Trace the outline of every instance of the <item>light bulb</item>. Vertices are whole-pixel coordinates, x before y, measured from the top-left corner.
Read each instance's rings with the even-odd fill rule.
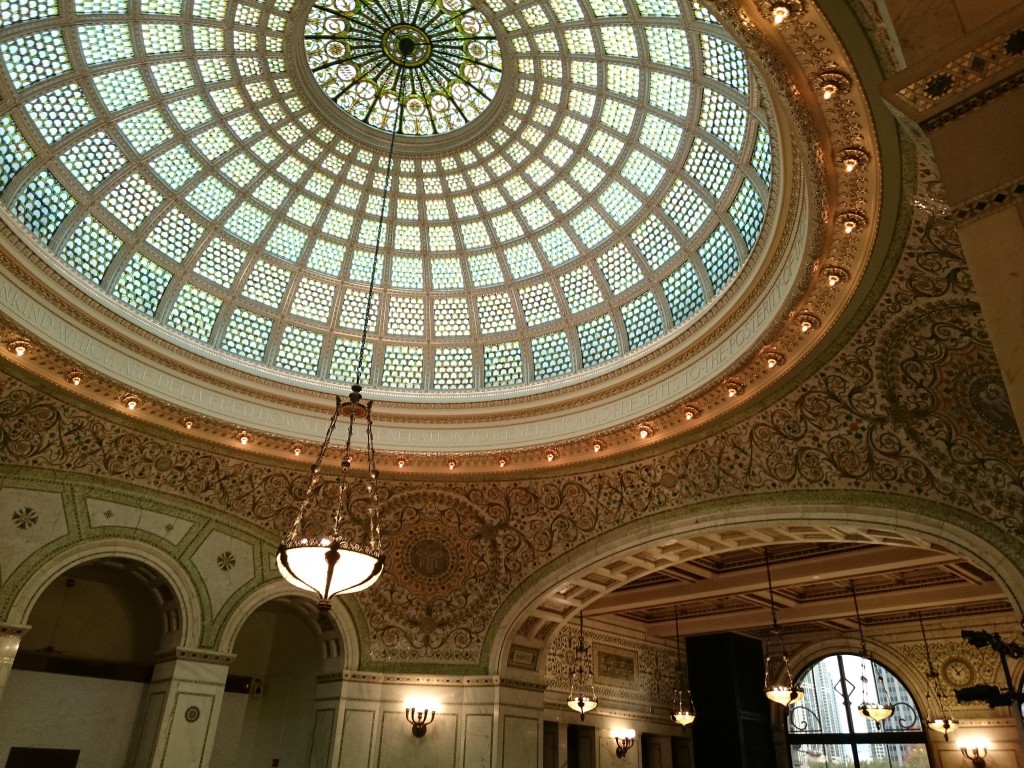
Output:
[[[827,101],[832,99],[838,92],[838,87],[832,83],[828,83],[823,85],[821,89],[822,98]]]
[[[858,165],[858,161],[853,157],[849,157],[845,159],[843,164],[844,170],[848,173],[852,172],[856,169]]]
[[[801,332],[806,333],[811,330],[812,326],[811,322],[806,320],[801,322],[800,326]]]
[[[777,359],[773,357],[769,357],[767,360],[767,367],[772,370],[778,363]]]
[[[400,469],[405,467],[406,463],[406,458],[404,456],[397,458],[397,465]]]
[[[839,284],[840,280],[838,275],[834,274],[830,274],[828,277],[828,284],[830,288],[834,287]]]
[[[787,6],[781,3],[778,3],[773,6],[772,13],[772,20],[775,25],[780,25],[786,21],[790,16],[790,12]]]
[[[646,439],[650,434],[650,430],[646,427],[640,427],[639,431],[639,435],[641,439]]]

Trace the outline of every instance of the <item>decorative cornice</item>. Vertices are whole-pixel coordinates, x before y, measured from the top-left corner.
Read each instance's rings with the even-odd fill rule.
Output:
[[[985,217],[1001,210],[1004,206],[1017,204],[1024,199],[1024,179],[1019,179],[977,196],[959,205],[951,211],[950,216],[958,223],[967,222],[972,219]]]

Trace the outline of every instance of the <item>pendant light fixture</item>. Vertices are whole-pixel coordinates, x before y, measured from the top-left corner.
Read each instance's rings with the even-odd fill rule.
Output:
[[[674,615],[676,643],[676,657],[675,668],[676,676],[673,697],[673,708],[672,719],[674,723],[683,726],[688,726],[694,722],[696,715],[690,690],[684,687],[684,681],[680,643],[680,636],[678,622],[678,608],[675,608]]]
[[[291,584],[317,594],[321,610],[329,610],[329,600],[336,595],[358,592],[372,586],[382,574],[385,561],[380,540],[378,520],[378,478],[372,428],[372,402],[362,398],[362,382],[369,327],[374,307],[373,302],[383,241],[385,237],[385,218],[392,185],[396,135],[401,127],[405,108],[403,97],[406,81],[412,82],[414,71],[421,61],[424,42],[409,34],[398,34],[388,58],[397,66],[391,69],[391,89],[384,88],[378,105],[383,115],[392,117],[392,122],[380,208],[360,341],[351,391],[347,399],[336,397],[336,407],[312,470],[305,496],[291,528],[278,547],[277,563],[282,576]],[[321,467],[340,416],[348,420],[347,434],[341,464],[337,501],[330,530],[309,532],[306,517],[310,504],[321,484]],[[352,443],[357,421],[365,426],[367,467],[360,480],[354,480]],[[344,526],[351,526],[361,512],[366,519],[367,533],[365,543],[356,542]]]
[[[951,716],[945,705],[945,697],[940,689],[939,676],[934,667],[921,613],[918,613],[918,617],[925,649],[928,668],[927,674],[929,685],[928,698],[933,698],[935,702],[936,712],[926,712],[936,716],[928,719],[926,724],[930,729],[943,734],[944,740],[948,742],[950,733],[959,729],[959,721]]]
[[[894,705],[887,703],[881,703],[878,691],[882,682],[882,677],[879,673],[877,678],[879,684],[876,688],[876,696],[879,696],[879,701],[869,701],[867,697],[867,688],[869,680],[867,673],[868,666],[874,667],[874,663],[868,655],[855,585],[851,579],[851,591],[853,598],[860,641],[861,661],[861,681],[862,701],[857,711],[867,718],[873,721],[878,729],[882,729],[882,722],[892,716],[894,712]]]
[[[583,626],[583,615],[580,611],[578,639],[575,647],[569,683],[569,696],[567,702],[569,708],[579,713],[581,722],[583,721],[586,713],[591,711],[597,707],[598,702],[593,680],[593,668],[590,650],[585,641]]]
[[[771,702],[786,706],[798,702],[804,697],[803,688],[795,684],[790,667],[781,628],[778,621],[770,568],[769,554],[766,547],[764,553],[772,620],[765,656],[765,695]]]

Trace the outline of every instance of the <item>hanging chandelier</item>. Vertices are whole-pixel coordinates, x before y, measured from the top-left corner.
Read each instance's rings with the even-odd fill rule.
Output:
[[[422,65],[424,44],[411,31],[393,31],[388,57],[395,65],[378,102],[381,127],[390,127],[390,138],[369,282],[353,384],[346,400],[336,396],[336,406],[312,470],[306,493],[293,524],[278,548],[277,563],[282,576],[295,587],[317,593],[321,610],[328,610],[331,597],[361,591],[373,585],[381,576],[385,562],[380,539],[378,517],[378,478],[372,428],[372,402],[362,398],[362,377],[382,245],[385,233],[385,220],[392,183],[396,137],[403,123],[405,104],[403,94],[415,81],[415,70]],[[321,486],[321,467],[340,417],[348,421],[335,507],[329,531],[307,532],[309,507]],[[358,480],[353,477],[353,440],[357,423],[365,425],[367,466],[365,474]],[[365,541],[359,542],[351,532],[360,515],[366,519]]]
[[[945,705],[946,698],[940,689],[939,676],[934,667],[921,613],[919,612],[918,617],[925,649],[928,668],[928,675],[929,687],[928,698],[934,698],[936,707],[935,716],[927,721],[927,726],[934,731],[942,733],[944,740],[948,742],[950,733],[959,729],[959,721],[951,716]],[[934,714],[930,712],[926,714]]]
[[[569,708],[579,713],[581,722],[583,721],[586,713],[591,711],[597,707],[598,702],[593,680],[593,671],[591,653],[585,641],[583,626],[583,615],[580,611],[578,639],[575,647],[569,683],[569,696],[567,702]]]
[[[867,668],[870,664],[874,669],[874,663],[868,655],[865,638],[863,631],[863,623],[860,615],[855,583],[851,580],[851,591],[853,598],[860,641],[861,661],[861,681],[862,701],[857,711],[865,717],[873,721],[878,729],[882,729],[882,722],[894,714],[895,708],[892,703],[881,703],[880,696],[878,701],[869,701],[867,697],[867,687],[869,680],[867,673]],[[881,673],[877,677],[879,684],[876,688],[875,695],[878,696],[878,689],[883,687]]]
[[[678,608],[675,608],[674,615],[676,643],[676,655],[675,670],[676,676],[673,697],[673,708],[672,719],[674,723],[683,726],[687,726],[693,723],[696,716],[691,693],[688,688],[684,689],[684,683],[678,619]]]
[[[772,620],[765,656],[765,695],[771,702],[786,706],[798,702],[804,697],[804,690],[794,682],[784,642],[782,631],[778,621],[771,574],[768,550],[765,548],[764,553]]]

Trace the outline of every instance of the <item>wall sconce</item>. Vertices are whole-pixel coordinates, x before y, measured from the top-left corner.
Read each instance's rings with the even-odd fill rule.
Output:
[[[407,720],[412,726],[412,732],[413,736],[419,738],[424,736],[427,730],[427,726],[433,722],[436,714],[436,705],[431,702],[419,701],[408,701],[406,704],[405,715]]]
[[[987,754],[990,744],[987,740],[980,738],[958,739],[957,745],[964,757],[971,761],[973,768],[985,768]]]
[[[616,758],[623,759],[635,742],[636,732],[632,729],[619,729],[612,733],[616,743]]]

